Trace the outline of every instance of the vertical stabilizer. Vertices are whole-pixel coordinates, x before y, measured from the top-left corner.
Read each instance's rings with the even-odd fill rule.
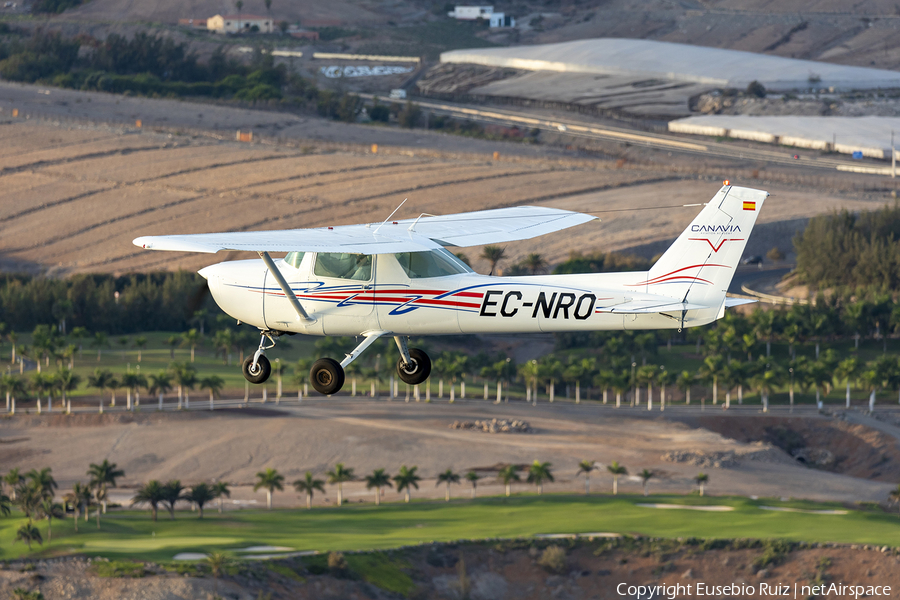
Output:
[[[768,193],[761,190],[725,185],[706,206],[649,271],[646,283],[646,292],[673,297],[679,301],[716,307],[721,305],[744,251],[747,241]]]

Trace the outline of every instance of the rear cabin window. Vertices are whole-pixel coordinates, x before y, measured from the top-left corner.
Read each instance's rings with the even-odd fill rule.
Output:
[[[431,251],[400,253],[394,255],[402,268],[411,279],[440,277],[472,272],[460,261],[445,249],[438,249]]]
[[[284,258],[284,262],[291,266],[295,268],[299,268],[305,255],[305,252],[289,252]]]
[[[372,255],[340,253],[317,253],[314,271],[315,276],[367,281],[371,279],[372,271]]]

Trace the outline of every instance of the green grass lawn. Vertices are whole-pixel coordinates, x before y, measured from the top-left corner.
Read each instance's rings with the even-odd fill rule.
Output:
[[[312,509],[230,511],[221,516],[210,510],[202,521],[192,512],[178,512],[174,522],[162,511],[157,522],[152,522],[148,512],[127,510],[106,515],[98,532],[95,520],[79,524],[80,533],[75,534],[70,520],[54,522],[52,543],[34,547],[33,557],[77,553],[110,558],[168,561],[178,552],[228,551],[254,545],[284,546],[300,550],[348,550],[383,549],[426,542],[470,539],[531,537],[536,534],[610,532],[659,537],[786,539],[794,541],[857,543],[900,546],[900,517],[879,511],[850,510],[847,515],[827,515],[761,510],[761,504],[810,509],[843,509],[836,503],[782,502],[772,499],[750,500],[746,498],[653,495],[649,497],[621,495],[617,497],[597,494],[588,497],[568,495],[523,495],[452,501],[415,501],[410,504],[363,505]],[[23,542],[13,543],[15,532],[25,519],[15,516],[0,519],[0,560],[29,555]],[[666,510],[636,506],[643,502],[695,505],[727,505],[735,508],[730,512],[705,512],[690,510]],[[46,522],[39,525],[46,538]]]

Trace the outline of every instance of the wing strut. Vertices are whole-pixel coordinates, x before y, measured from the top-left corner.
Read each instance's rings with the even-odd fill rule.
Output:
[[[288,285],[280,271],[275,265],[268,252],[264,251],[259,251],[258,253],[277,282],[295,311],[302,320],[311,323],[316,322],[307,313],[298,300],[295,293]]]

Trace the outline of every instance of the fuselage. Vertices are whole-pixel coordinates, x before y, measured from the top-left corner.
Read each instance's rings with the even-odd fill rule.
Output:
[[[199,272],[209,280],[210,291],[222,310],[236,319],[263,329],[303,334],[353,336],[377,330],[412,336],[457,334],[562,332],[582,330],[667,329],[706,324],[715,320],[720,311],[719,307],[688,311],[680,320],[663,314],[617,314],[614,307],[646,297],[647,272],[499,277],[477,274],[443,250],[437,259],[457,262],[444,270],[422,267],[418,273],[408,263],[408,254],[371,255],[361,267],[352,265],[338,277],[316,263],[337,255],[295,254],[274,262],[312,321],[300,319],[262,260],[233,261],[210,266]]]

